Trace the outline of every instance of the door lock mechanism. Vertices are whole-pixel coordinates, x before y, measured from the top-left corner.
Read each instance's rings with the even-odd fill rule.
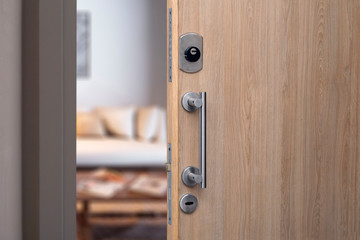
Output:
[[[180,200],[180,207],[183,212],[187,214],[191,214],[192,213],[196,210],[198,203],[198,199],[193,194],[187,193],[183,195]]]
[[[200,35],[196,33],[186,33],[181,36],[179,42],[179,68],[183,71],[187,73],[193,73],[197,72],[201,70],[203,66],[203,37]]]

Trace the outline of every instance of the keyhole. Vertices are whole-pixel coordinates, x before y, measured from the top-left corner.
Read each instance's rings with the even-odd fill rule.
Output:
[[[191,54],[194,55],[197,53],[197,50],[194,48],[193,47],[190,51]]]
[[[197,199],[194,195],[187,193],[182,196],[180,200],[180,207],[182,211],[186,214],[190,214],[194,212],[198,204],[198,200]]]

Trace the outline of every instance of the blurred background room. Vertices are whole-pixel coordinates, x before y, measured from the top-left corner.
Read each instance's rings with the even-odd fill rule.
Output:
[[[77,240],[146,240],[166,240],[166,196],[167,184],[165,166],[167,154],[166,127],[166,0],[77,0]]]

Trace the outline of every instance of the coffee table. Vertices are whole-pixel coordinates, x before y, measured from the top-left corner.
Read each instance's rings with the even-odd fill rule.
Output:
[[[136,171],[134,170],[130,171],[122,171],[125,174],[134,176],[126,182],[124,188],[116,193],[115,195],[109,198],[105,198],[83,193],[77,192],[77,203],[82,205],[82,210],[77,213],[77,222],[79,231],[78,235],[78,239],[84,240],[88,240],[92,239],[92,231],[90,221],[90,216],[97,223],[101,222],[112,226],[121,225],[128,225],[135,224],[138,219],[160,219],[158,218],[166,219],[166,211],[140,212],[131,213],[127,212],[121,213],[122,212],[112,213],[103,213],[99,212],[93,213],[90,212],[90,205],[93,203],[116,203],[120,204],[125,202],[142,203],[156,202],[166,204],[166,192],[159,196],[150,196],[150,195],[132,192],[130,189],[131,184],[141,175],[154,176],[165,179],[167,175],[165,171]],[[93,171],[83,170],[78,170],[77,175],[77,181],[79,181],[90,178]]]

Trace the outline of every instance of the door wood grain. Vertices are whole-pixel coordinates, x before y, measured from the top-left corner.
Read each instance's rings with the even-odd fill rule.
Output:
[[[171,229],[177,229],[177,234],[170,235],[169,239],[193,240],[272,239],[302,240],[307,239],[360,239],[360,0],[261,0],[208,0],[204,1],[186,0],[170,0],[178,15],[178,35],[194,31],[204,37],[203,70],[198,73],[190,74],[175,70],[178,80],[168,85],[170,106],[169,118],[177,119],[168,123],[173,133],[171,140],[176,143],[177,153],[173,170],[178,171],[173,182],[173,204],[178,218]],[[189,91],[207,91],[207,189],[191,188],[184,186],[179,177],[186,166],[198,166],[199,144],[198,113],[189,113],[183,110],[180,104],[181,96]],[[187,215],[178,210],[178,198],[185,193],[193,193],[199,198],[199,206],[193,214]],[[178,39],[174,37],[174,53]]]

